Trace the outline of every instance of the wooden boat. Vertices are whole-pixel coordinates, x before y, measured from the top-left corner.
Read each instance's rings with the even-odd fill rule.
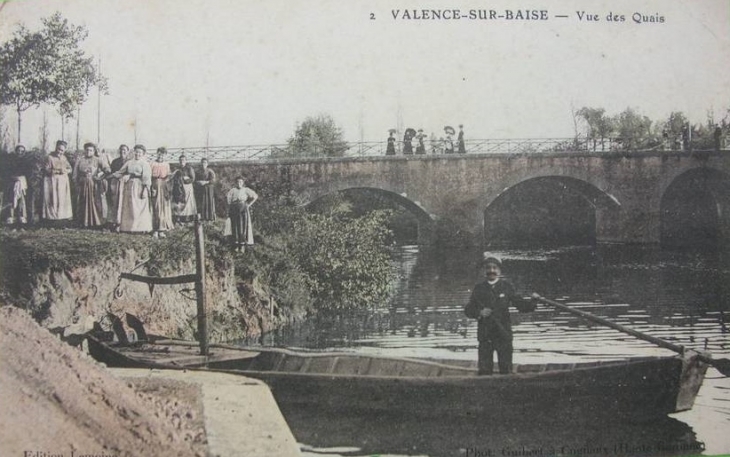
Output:
[[[200,355],[198,343],[150,338],[148,342],[121,344],[101,341],[93,336],[88,336],[89,352],[96,359],[110,366],[121,367],[205,369],[238,374],[262,380],[269,385],[276,399],[283,408],[306,406],[351,411],[397,411],[417,415],[455,415],[503,420],[528,414],[547,414],[553,420],[577,415],[654,418],[691,408],[702,382],[707,366],[699,353],[687,350],[684,355],[570,364],[515,365],[513,374],[478,377],[474,366],[464,366],[464,362],[392,358],[345,353],[298,351],[274,348],[247,348],[225,345],[210,345],[207,357]]]

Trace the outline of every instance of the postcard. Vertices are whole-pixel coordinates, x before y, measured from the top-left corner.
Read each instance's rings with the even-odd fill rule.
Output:
[[[260,347],[340,354],[318,373],[326,358],[276,363],[276,370],[296,365],[299,373],[283,378],[264,376],[302,455],[513,457],[689,456],[730,454],[728,358],[730,131],[730,4],[722,0],[529,0],[309,0],[260,2],[225,0],[0,0],[2,107],[0,121],[3,256],[0,272],[5,302],[31,308],[37,321],[47,328],[91,327],[102,311],[145,315],[149,327],[172,336],[199,337],[195,298],[207,294],[209,315],[240,312],[242,329],[233,340],[252,335]],[[108,239],[119,231],[139,234],[121,244],[192,242],[195,214],[202,214],[215,259],[208,261],[208,290],[174,290],[152,277],[163,271],[126,250],[102,264],[63,268],[94,253],[78,254],[95,242],[117,249]],[[24,442],[20,456],[117,455],[81,441],[73,445]],[[70,257],[45,261],[19,255],[56,237]],[[325,215],[332,233],[302,216],[306,210]],[[260,297],[256,307],[230,312],[243,297]],[[327,293],[341,298],[324,313],[317,299]],[[270,218],[277,204],[286,205],[292,220]],[[173,247],[152,257],[159,263],[176,259]],[[32,155],[44,165],[15,172]],[[226,340],[226,330],[212,324],[213,340]],[[173,316],[177,300],[187,303],[187,315]],[[376,256],[387,237],[388,261]],[[39,276],[16,281],[25,268]],[[374,266],[388,264],[387,281]],[[230,275],[249,267],[246,280]],[[311,225],[293,223],[296,213]],[[351,235],[348,243],[333,233]]]

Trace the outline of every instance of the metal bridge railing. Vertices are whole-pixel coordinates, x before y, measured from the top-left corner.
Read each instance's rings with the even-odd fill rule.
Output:
[[[600,152],[636,150],[631,141],[619,138],[592,139],[588,138],[530,138],[526,139],[465,139],[465,149],[467,154],[478,154],[482,153],[499,154],[539,153],[568,151],[581,152]],[[305,153],[293,153],[289,144],[270,144],[266,145],[251,145],[204,147],[168,148],[171,160],[175,160],[181,154],[185,154],[189,162],[206,158],[212,162],[294,157],[302,158],[333,157],[323,149],[319,151],[316,147]],[[340,150],[336,157],[372,157],[385,155],[387,141],[345,142],[344,150]],[[424,141],[426,155],[438,155],[444,153],[446,143],[441,139],[428,139]],[[659,150],[676,150],[673,145],[658,144],[652,147],[643,147],[642,150],[652,149]],[[403,155],[403,141],[396,141],[396,156]],[[458,154],[458,145],[454,140],[454,154]],[[414,157],[418,141],[413,140]]]
[[[248,160],[269,158],[284,154],[288,151],[289,146],[285,144],[273,144],[269,145],[251,145],[229,146],[203,147],[169,148],[167,152],[171,154],[171,159],[184,154],[189,161],[197,161],[203,158],[207,158],[210,162],[219,161],[225,161]]]

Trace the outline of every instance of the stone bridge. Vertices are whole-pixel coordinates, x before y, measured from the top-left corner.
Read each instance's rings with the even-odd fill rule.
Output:
[[[499,154],[292,159],[274,159],[229,163],[226,167],[249,176],[254,187],[276,180],[310,202],[332,193],[368,189],[386,196],[410,211],[417,218],[421,243],[433,242],[446,231],[469,243],[498,244],[517,232],[538,237],[544,232],[560,231],[571,234],[571,227],[582,227],[588,230],[590,241],[600,243],[681,243],[688,237],[715,243],[730,239],[730,151],[674,152],[642,152],[618,153],[560,152],[507,155]]]

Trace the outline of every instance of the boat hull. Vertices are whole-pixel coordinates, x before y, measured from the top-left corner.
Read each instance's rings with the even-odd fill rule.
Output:
[[[687,404],[677,404],[681,387],[679,382],[684,362],[678,358],[633,364],[631,368],[605,367],[552,373],[497,376],[477,376],[430,378],[404,377],[362,377],[347,375],[320,375],[300,373],[282,373],[239,370],[244,374],[267,382],[279,404],[298,406],[316,405],[333,410],[346,410],[405,411],[422,416],[437,415],[470,416],[498,420],[510,417],[554,412],[554,416],[628,417],[647,418],[661,416],[692,407]]]
[[[475,369],[434,362],[341,354],[318,354],[259,348],[246,350],[230,347],[211,348],[215,353],[208,357],[180,354],[172,358],[175,348],[156,353],[150,348],[117,348],[91,339],[88,347],[93,357],[109,365],[120,367],[199,368],[238,374],[267,382],[282,410],[315,406],[335,411],[400,411],[420,416],[462,416],[497,420],[538,414],[553,420],[570,417],[613,417],[650,419],[691,408],[707,368],[693,352],[682,356],[563,366],[520,367],[521,372],[508,375],[477,376]]]

